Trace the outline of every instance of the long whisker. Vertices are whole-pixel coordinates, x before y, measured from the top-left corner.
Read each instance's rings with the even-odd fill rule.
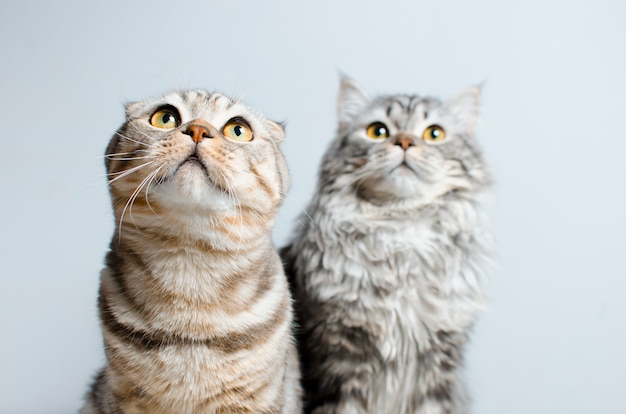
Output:
[[[132,168],[122,171],[118,172],[110,173],[107,174],[107,176],[119,175],[118,176],[110,180],[109,179],[109,184],[114,182],[131,174],[155,162],[157,160],[153,160]]]
[[[128,124],[131,126],[138,132],[147,138],[155,142],[157,142],[157,139],[154,138],[138,128],[133,121],[126,117]]]
[[[122,138],[134,143],[148,147],[151,147],[151,144],[139,141],[125,135],[119,132],[116,132],[115,135],[117,135]],[[157,141],[153,138],[149,137],[151,139],[155,141]],[[136,126],[135,129],[137,129]]]
[[[317,223],[312,217],[306,210],[307,209],[303,209],[302,212],[304,216],[308,218],[310,222],[317,226]]]
[[[151,180],[149,181],[146,187],[145,194],[146,202],[148,207],[155,215],[159,216],[159,215],[152,207],[149,201],[149,191],[150,187],[155,180],[158,173],[164,166],[164,165],[159,166],[154,172],[149,175],[152,176]]]
[[[122,158],[114,157],[107,157],[108,159],[116,161],[129,161],[147,159],[153,159],[158,157],[153,155],[147,155],[149,156],[133,157],[126,157]]]
[[[98,157],[101,158],[108,158],[118,156],[128,156],[136,154],[138,152],[149,152],[148,150],[142,149],[137,149],[137,150],[129,152],[123,152],[117,153],[105,154]]]
[[[129,215],[131,222],[135,223],[132,213],[132,206],[134,203],[141,190],[158,172],[160,167],[146,176],[137,187],[129,198],[120,216],[118,236],[121,240],[121,235],[124,217],[127,210],[129,211]]]

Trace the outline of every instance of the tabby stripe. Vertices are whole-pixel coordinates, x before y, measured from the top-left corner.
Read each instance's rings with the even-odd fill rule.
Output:
[[[279,160],[283,159],[283,157],[282,153],[277,145],[273,143],[271,146],[274,155],[273,160],[274,158],[275,170],[279,173],[277,174],[279,183],[278,187],[279,195],[280,196],[281,196],[280,192],[284,187],[284,178],[279,165]]]
[[[223,300],[221,302],[225,311],[232,315],[243,311],[247,311],[254,307],[258,302],[273,286],[274,279],[271,277],[261,277],[255,278],[257,283],[253,294],[250,298],[248,304],[234,306],[230,304],[234,295],[238,295],[240,287],[249,280],[253,278],[255,274],[270,275],[274,273],[269,268],[269,263],[264,263],[259,259],[255,267],[247,272],[239,273],[228,279],[221,286],[220,296]]]
[[[124,275],[129,269],[128,262],[113,250],[111,250],[106,256],[105,262],[107,267],[110,271],[109,274],[116,286],[116,290],[122,297],[125,302],[137,313],[145,315],[147,314],[145,307],[140,303],[134,300],[133,295],[130,294]],[[134,264],[139,263],[137,267],[142,268],[146,267],[142,259],[128,248],[125,253],[125,254],[132,257]]]
[[[256,178],[258,183],[262,188],[267,195],[271,197],[273,194],[272,188],[269,186],[261,176],[256,168],[255,164],[250,163],[250,172],[255,175]]]
[[[415,111],[415,109],[421,102],[421,101],[418,96],[417,96],[414,95],[409,97],[409,103],[406,113],[410,115],[411,114]]]
[[[286,300],[280,305],[270,319],[253,327],[248,328],[245,332],[234,332],[218,337],[201,340],[182,337],[180,335],[163,333],[148,333],[140,329],[135,329],[119,322],[115,316],[107,299],[101,296],[99,300],[99,307],[101,320],[111,333],[120,339],[136,347],[151,350],[165,346],[185,346],[204,345],[212,348],[216,348],[226,353],[232,353],[249,349],[268,340],[280,324],[285,321],[288,315],[286,311],[288,304]]]
[[[222,398],[227,401],[232,400],[232,396],[234,395],[238,396],[237,402],[244,404],[246,400],[256,401],[259,397],[259,392],[267,388],[274,383],[275,379],[273,375],[265,376],[265,380],[259,385],[257,380],[255,384],[259,386],[252,388],[238,385],[227,388],[222,388],[221,392],[208,398],[205,402],[205,406],[209,406]],[[228,412],[241,412],[242,407],[240,405],[236,406],[224,407],[233,410]]]

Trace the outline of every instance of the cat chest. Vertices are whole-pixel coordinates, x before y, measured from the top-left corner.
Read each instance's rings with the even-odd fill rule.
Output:
[[[422,289],[431,282],[445,279],[446,264],[455,259],[458,255],[448,237],[425,224],[417,223],[398,223],[387,227],[355,226],[352,222],[347,230],[334,240],[329,240],[329,247],[322,251],[322,268],[334,276],[332,282],[352,284],[351,290],[367,295],[369,290],[376,295],[385,296],[396,295],[399,301],[411,303],[420,298],[410,291]]]
[[[359,302],[359,307],[347,313],[354,315],[355,323],[371,323],[375,325],[371,331],[377,332],[377,346],[384,360],[410,361],[415,358],[416,354],[429,346],[431,332],[460,328],[461,322],[456,316],[463,304],[450,299],[451,293],[457,289],[455,285],[459,270],[462,266],[462,254],[446,236],[436,232],[430,227],[413,223],[409,225],[364,233],[351,244],[347,242],[340,244],[341,248],[327,250],[324,267],[333,274],[331,285],[328,279],[319,285],[321,291],[337,295],[336,299],[345,304]]]
[[[216,408],[252,404],[258,384],[273,384],[268,387],[268,400],[273,401],[280,390],[280,372],[269,373],[256,367],[265,366],[269,363],[280,368],[284,367],[280,360],[286,351],[276,342],[267,347],[261,346],[231,354],[225,353],[202,344],[192,345],[166,346],[147,351],[141,352],[125,347],[114,352],[114,368],[123,372],[124,378],[114,384],[121,392],[126,388],[136,394],[135,400],[146,407],[147,412],[170,412],[182,413],[215,412]],[[169,411],[166,407],[176,407],[174,411]]]

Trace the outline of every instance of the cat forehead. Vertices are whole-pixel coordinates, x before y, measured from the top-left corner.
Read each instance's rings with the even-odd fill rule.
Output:
[[[429,97],[424,97],[417,95],[392,95],[382,97],[374,101],[372,107],[377,109],[378,111],[383,110],[386,116],[390,118],[409,118],[415,115],[427,116],[429,111],[432,111],[441,107],[441,103],[439,100]]]
[[[205,90],[198,89],[186,91],[174,92],[159,97],[151,98],[142,101],[129,104],[126,109],[128,117],[139,117],[162,106],[169,105],[173,106],[186,115],[192,117],[200,117],[215,114],[233,111],[237,112],[241,117],[252,113],[247,106],[238,101],[216,92],[209,92]]]
[[[442,111],[442,103],[438,99],[416,95],[388,95],[374,99],[371,103],[360,115],[357,119],[358,124],[368,123],[373,120],[384,121],[390,121],[398,127],[402,128],[407,127],[423,120],[430,119],[439,118]]]

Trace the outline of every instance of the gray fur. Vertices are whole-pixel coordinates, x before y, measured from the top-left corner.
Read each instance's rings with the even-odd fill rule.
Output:
[[[449,102],[415,96],[393,95],[371,99],[351,80],[343,79],[339,96],[339,131],[322,160],[318,189],[300,222],[292,242],[281,251],[295,299],[296,312],[300,328],[300,346],[308,413],[415,413],[428,414],[468,412],[467,396],[462,377],[463,351],[477,312],[484,304],[482,285],[488,268],[490,237],[481,205],[490,191],[491,180],[474,136],[479,109],[479,89],[470,88]],[[447,133],[446,140],[429,144],[421,138],[424,129],[433,124],[441,125]],[[375,121],[383,122],[391,133],[387,139],[371,140],[364,131]],[[405,151],[400,144],[401,138],[412,142]]]

